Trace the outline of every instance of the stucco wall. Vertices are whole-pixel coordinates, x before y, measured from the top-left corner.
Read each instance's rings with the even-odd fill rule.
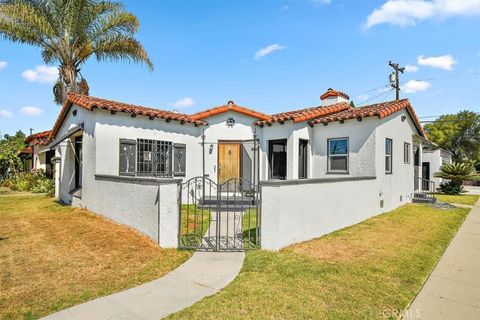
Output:
[[[384,208],[388,211],[396,208],[401,205],[412,201],[414,186],[414,176],[413,149],[414,142],[413,135],[418,132],[406,111],[401,111],[380,120],[376,130],[376,146],[375,150],[376,166],[376,175],[378,179],[379,187],[379,191],[384,201]],[[385,138],[389,138],[393,140],[393,147],[392,170],[391,174],[385,172]],[[404,142],[410,143],[411,150],[409,163],[404,163]],[[402,120],[402,116],[405,116],[405,120]]]
[[[375,164],[377,160],[375,157],[375,129],[378,124],[378,118],[364,118],[362,122],[355,119],[346,121],[342,124],[338,122],[334,122],[330,123],[326,126],[322,125],[315,125],[313,129],[313,139],[311,143],[312,147],[313,177],[317,178],[351,176],[350,177],[372,176],[376,175]],[[328,140],[334,138],[349,138],[349,166],[348,174],[328,173],[328,159],[327,155],[328,145]]]
[[[378,181],[373,177],[355,178],[336,178],[287,181],[265,182],[262,185],[261,224],[261,247],[268,250],[278,250],[288,245],[312,239],[359,222],[384,211],[379,205],[379,195],[374,191],[378,189]]]
[[[97,200],[88,208],[92,211],[117,222],[133,228],[148,236],[157,242],[163,247],[176,247],[178,242],[178,235],[179,215],[177,198],[178,192],[178,181],[171,179],[164,180],[160,179],[108,176],[109,175],[96,175]]]

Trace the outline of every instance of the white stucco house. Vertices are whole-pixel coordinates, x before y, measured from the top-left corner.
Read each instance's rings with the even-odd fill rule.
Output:
[[[408,99],[390,101],[352,109],[345,93],[330,89],[322,95],[318,106],[269,115],[231,102],[191,115],[144,107],[76,94],[69,94],[50,135],[51,142],[45,149],[56,151],[56,197],[65,203],[83,207],[135,228],[155,239],[163,246],[176,246],[178,237],[178,183],[204,174],[219,185],[232,178],[242,178],[262,185],[261,213],[262,248],[275,249],[332,231],[412,201],[415,187],[414,177],[421,171],[422,143],[427,137]],[[325,208],[323,213],[317,214],[308,209],[314,207]],[[252,153],[252,140],[258,148],[258,153]],[[282,234],[282,239],[277,239],[275,235],[288,227]],[[345,193],[350,200],[346,204]]]

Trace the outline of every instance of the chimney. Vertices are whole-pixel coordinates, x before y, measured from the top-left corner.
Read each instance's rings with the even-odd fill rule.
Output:
[[[322,102],[322,106],[327,106],[343,102],[349,102],[349,96],[343,92],[335,90],[331,88],[328,88],[328,89],[325,93],[320,96],[320,98]]]

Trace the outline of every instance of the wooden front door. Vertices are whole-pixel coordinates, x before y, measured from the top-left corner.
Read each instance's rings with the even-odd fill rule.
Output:
[[[241,150],[241,145],[237,143],[219,143],[218,148],[218,183],[220,184],[225,182],[233,178],[240,178]]]

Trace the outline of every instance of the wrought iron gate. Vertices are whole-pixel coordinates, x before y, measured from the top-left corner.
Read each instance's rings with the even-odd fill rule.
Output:
[[[218,184],[206,176],[192,178],[180,185],[179,200],[179,248],[209,251],[240,251],[258,248],[260,244],[260,221],[261,217],[260,210],[261,195],[258,185],[241,178],[233,178],[221,184]]]

